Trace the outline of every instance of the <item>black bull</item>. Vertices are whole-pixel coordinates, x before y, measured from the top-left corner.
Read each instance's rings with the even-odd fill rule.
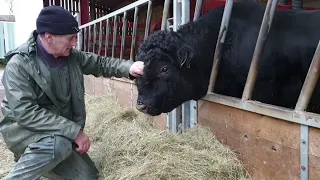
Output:
[[[138,94],[137,109],[143,112],[153,116],[169,112],[189,99],[197,100],[206,95],[209,82],[213,58],[223,12],[223,7],[219,7],[207,13],[196,21],[182,26],[177,32],[169,31],[158,31],[148,37],[139,49],[136,59],[145,62],[144,76],[136,79]],[[317,46],[320,36],[320,11],[288,10],[277,10],[274,16],[273,23],[258,67],[259,71],[251,99],[270,104],[291,108],[295,106],[301,89]],[[216,82],[214,92],[220,94],[241,98],[247,77],[265,9],[265,5],[257,2],[238,2],[234,3],[228,31],[223,49]],[[317,84],[308,107],[310,111],[320,113],[320,88]]]

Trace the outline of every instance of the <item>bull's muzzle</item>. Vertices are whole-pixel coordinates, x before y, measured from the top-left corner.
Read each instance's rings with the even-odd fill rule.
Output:
[[[139,100],[138,99],[136,107],[137,109],[138,110],[142,112],[145,112],[147,108],[146,104]]]

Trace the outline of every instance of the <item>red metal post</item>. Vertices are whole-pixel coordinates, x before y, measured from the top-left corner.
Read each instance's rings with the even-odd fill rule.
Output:
[[[85,24],[89,22],[89,0],[80,0],[80,11],[81,21],[81,25]]]

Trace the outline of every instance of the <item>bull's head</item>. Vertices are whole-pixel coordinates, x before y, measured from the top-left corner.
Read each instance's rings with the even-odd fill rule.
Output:
[[[148,37],[141,46],[135,60],[143,61],[145,65],[144,71],[144,75],[136,79],[136,83],[138,91],[137,109],[147,114],[154,116],[164,113],[169,112],[187,100],[192,99],[193,89],[193,78],[189,72],[190,71],[191,61],[195,54],[191,46],[187,45],[187,43],[182,40],[176,32],[168,30],[169,31],[158,31]]]

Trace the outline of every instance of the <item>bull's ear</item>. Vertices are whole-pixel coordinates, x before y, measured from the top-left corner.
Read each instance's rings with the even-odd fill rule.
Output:
[[[179,63],[180,63],[180,68],[184,67],[186,68],[190,68],[191,62],[192,58],[193,60],[194,54],[195,54],[193,49],[190,47],[186,45],[184,45],[178,50],[177,54]]]

